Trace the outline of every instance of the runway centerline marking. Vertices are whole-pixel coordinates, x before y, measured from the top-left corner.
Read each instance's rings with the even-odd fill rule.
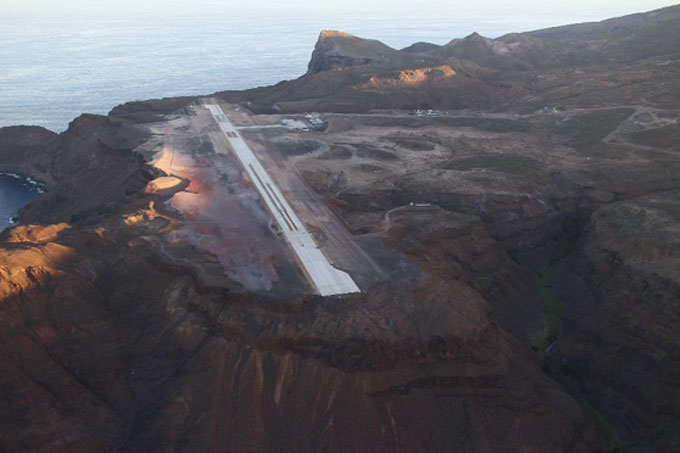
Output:
[[[230,144],[242,167],[259,193],[267,208],[278,224],[284,236],[297,258],[302,269],[312,285],[320,295],[326,296],[361,292],[359,288],[349,274],[334,267],[320,249],[295,212],[248,145],[238,133],[227,116],[217,104],[205,104]]]

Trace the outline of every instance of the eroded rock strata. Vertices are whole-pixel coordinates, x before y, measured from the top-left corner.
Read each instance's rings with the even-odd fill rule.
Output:
[[[441,46],[420,43],[400,51],[338,32],[322,32],[306,76],[273,87],[215,94],[260,156],[292,194],[310,193],[337,219],[370,265],[356,275],[363,293],[329,298],[314,296],[232,156],[202,108],[203,98],[186,98],[136,102],[117,107],[107,116],[82,115],[59,136],[40,128],[19,127],[0,129],[0,170],[25,173],[46,183],[47,194],[20,211],[20,225],[0,235],[0,447],[5,451],[515,451],[676,451],[680,442],[679,260],[680,130],[677,33],[665,33],[677,25],[680,9],[673,7],[648,15],[489,39],[476,35]],[[261,240],[247,248],[233,236],[234,232]],[[309,223],[323,247],[325,225]],[[302,111],[323,111],[311,121]]]

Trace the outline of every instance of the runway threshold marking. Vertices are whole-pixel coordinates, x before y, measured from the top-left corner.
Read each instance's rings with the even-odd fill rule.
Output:
[[[306,275],[318,294],[326,296],[361,292],[359,288],[348,273],[334,267],[319,248],[313,237],[306,229],[279,189],[245,141],[237,132],[227,116],[217,104],[206,103],[205,106],[210,112],[231,145],[237,158],[253,183],[271,214],[277,222]]]

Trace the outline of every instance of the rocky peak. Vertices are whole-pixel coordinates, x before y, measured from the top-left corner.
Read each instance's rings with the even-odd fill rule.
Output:
[[[357,38],[353,35],[342,31],[334,30],[322,30],[319,37],[320,40],[323,39],[338,37],[349,38]]]
[[[339,70],[359,66],[365,66],[379,68],[411,68],[431,66],[436,63],[433,57],[419,53],[403,52],[392,48],[379,41],[360,38],[345,32],[333,30],[323,30],[320,34],[314,49],[308,68],[308,74],[312,74],[326,71]]]
[[[485,38],[477,32],[472,32],[471,34],[464,38],[464,39],[469,40],[483,40],[487,38]]]
[[[462,43],[466,44],[469,46],[473,45],[481,48],[493,46],[494,41],[491,39],[483,36],[476,32],[473,33],[462,39]]]

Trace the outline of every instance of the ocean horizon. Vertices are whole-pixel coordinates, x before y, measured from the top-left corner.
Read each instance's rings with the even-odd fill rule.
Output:
[[[425,2],[431,6],[412,11],[396,8],[359,14],[354,10],[335,9],[324,14],[315,12],[312,2],[295,3],[289,8],[230,9],[223,4],[219,10],[191,12],[171,11],[165,14],[119,12],[68,14],[51,11],[27,11],[0,5],[0,68],[0,127],[15,125],[39,125],[56,132],[64,131],[71,120],[83,113],[106,114],[115,106],[128,101],[177,96],[210,94],[218,91],[248,89],[298,77],[304,74],[319,32],[323,29],[338,29],[366,38],[377,39],[395,48],[402,48],[419,41],[441,44],[476,32],[491,37],[571,22],[601,19],[610,13],[597,10],[571,11],[567,14],[545,7],[530,12],[514,9],[488,11],[437,6],[437,2]]]

